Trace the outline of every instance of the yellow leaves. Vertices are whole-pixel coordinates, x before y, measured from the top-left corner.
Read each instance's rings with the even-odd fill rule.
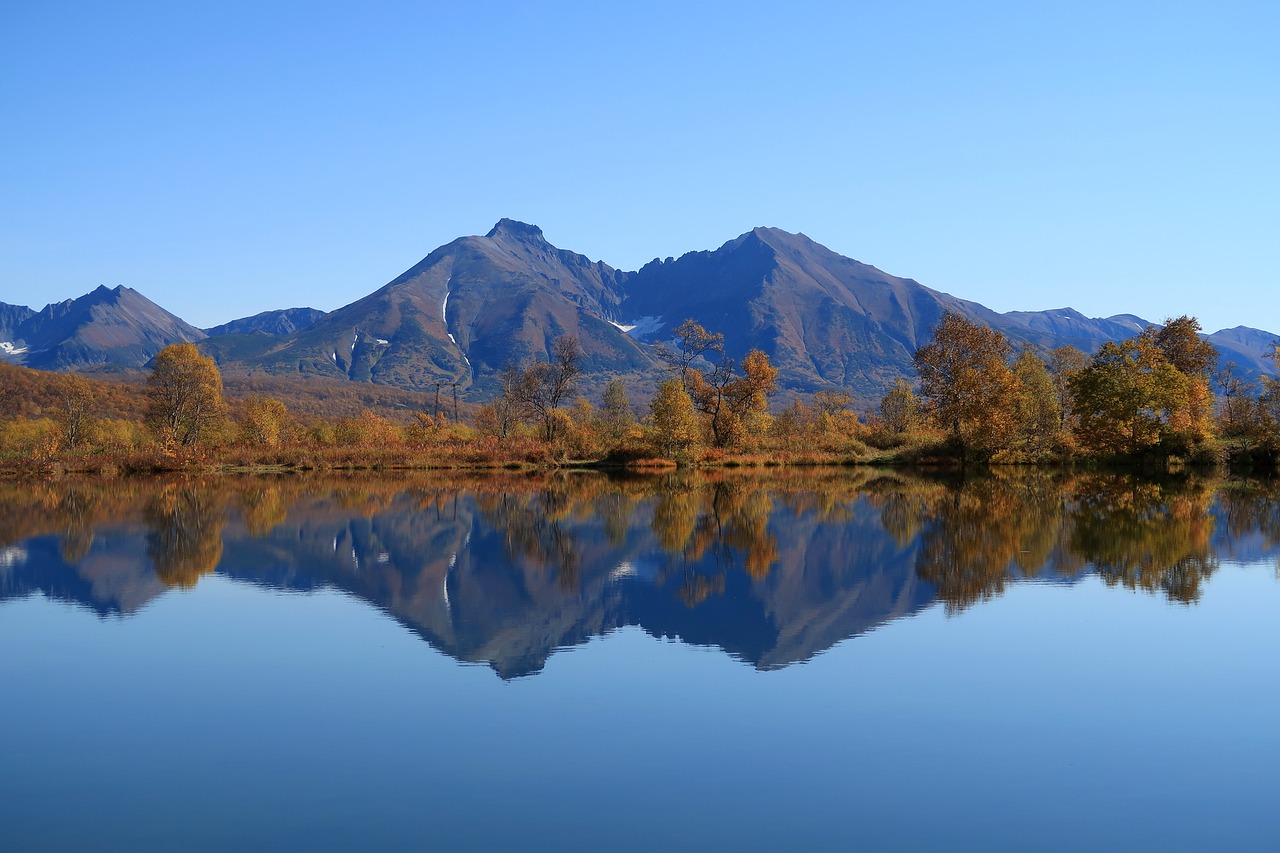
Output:
[[[1196,345],[1175,336],[1161,343],[1160,334],[1148,330],[1132,339],[1104,344],[1088,365],[1071,379],[1072,407],[1077,419],[1077,436],[1087,451],[1101,455],[1135,454],[1160,447],[1167,453],[1186,453],[1212,440],[1212,397],[1205,374],[1200,372],[1205,353]],[[1169,346],[1174,356],[1194,372],[1184,373],[1165,351]]]
[[[255,394],[247,399],[241,411],[239,426],[239,439],[245,444],[272,448],[279,447],[287,433],[291,418],[283,401]]]
[[[657,452],[670,458],[683,458],[698,444],[700,430],[692,398],[679,381],[674,379],[662,382],[650,405],[655,448]]]
[[[946,312],[936,329],[933,342],[916,351],[914,361],[921,380],[921,395],[929,402],[929,412],[939,426],[950,433],[964,457],[970,449],[979,449],[989,453],[1003,447],[1012,435],[1016,420],[1017,381],[1006,361],[1013,348],[999,331],[978,325],[953,312]]]
[[[334,426],[334,441],[341,446],[379,448],[397,446],[403,442],[403,433],[401,427],[365,409],[358,417],[342,419]]]
[[[216,432],[225,418],[225,407],[221,375],[213,360],[201,354],[192,343],[167,345],[154,359],[152,372],[147,381],[149,403],[148,421],[161,440],[174,445],[191,446],[206,440]]]

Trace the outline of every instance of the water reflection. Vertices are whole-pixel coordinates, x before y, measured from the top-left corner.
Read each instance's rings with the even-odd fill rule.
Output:
[[[0,491],[0,600],[38,593],[108,614],[131,614],[170,588],[193,589],[211,571],[280,591],[340,588],[379,607],[441,651],[459,660],[487,663],[505,678],[539,671],[553,652],[624,625],[639,625],[652,634],[716,646],[764,670],[803,661],[846,638],[940,602],[952,613],[999,595],[1011,585],[1031,578],[1068,584],[1092,572],[1109,584],[1163,596],[1175,603],[1194,603],[1222,558],[1257,560],[1280,551],[1280,505],[1275,484],[1180,478],[1157,482],[1114,476],[1014,471],[960,480],[859,469],[614,478],[588,473],[381,478],[267,478],[7,484]]]

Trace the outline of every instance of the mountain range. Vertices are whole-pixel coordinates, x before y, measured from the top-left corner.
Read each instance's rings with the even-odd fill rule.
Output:
[[[502,367],[546,357],[555,338],[572,333],[582,344],[588,391],[615,377],[646,385],[662,373],[651,344],[670,339],[672,330],[688,317],[725,336],[726,354],[737,359],[756,347],[770,355],[785,391],[847,390],[862,401],[875,399],[899,378],[912,375],[912,356],[948,309],[1001,331],[1017,344],[1047,349],[1069,343],[1089,353],[1106,341],[1131,337],[1150,323],[1131,314],[1091,319],[1071,309],[1001,313],[842,256],[804,236],[772,228],[755,228],[715,249],[652,262],[631,273],[551,245],[538,227],[503,218],[487,235],[462,237],[439,248],[385,286],[329,314],[309,307],[269,311],[204,330],[194,327],[127,287],[100,288],[81,298],[34,309],[0,303],[0,359],[32,367],[57,370],[138,368],[171,341],[194,341],[230,375],[316,376],[423,389],[456,382],[474,400],[493,394]],[[1206,336],[1247,377],[1276,371],[1266,358],[1277,335],[1239,326]]]

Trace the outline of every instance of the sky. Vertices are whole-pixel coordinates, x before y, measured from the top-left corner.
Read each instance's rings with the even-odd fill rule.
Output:
[[[105,286],[130,286],[199,327],[266,310],[305,305],[331,310],[375,290],[445,242],[488,231],[502,216],[538,224],[552,243],[621,268],[717,246],[758,225],[802,232],[839,253],[1001,311],[1073,307],[1092,317],[1131,312],[1150,320],[1192,313],[1207,330],[1244,325],[1280,332],[1280,2],[1267,2],[861,3],[578,3],[72,2],[0,3],[0,301],[39,307]]]

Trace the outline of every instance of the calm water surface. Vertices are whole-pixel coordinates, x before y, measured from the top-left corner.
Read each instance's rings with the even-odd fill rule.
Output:
[[[614,479],[596,475],[103,482],[0,486],[0,850],[658,850],[1082,850],[1280,850],[1275,780],[1280,761],[1280,499],[1276,485],[1025,473],[956,482],[866,471]]]

